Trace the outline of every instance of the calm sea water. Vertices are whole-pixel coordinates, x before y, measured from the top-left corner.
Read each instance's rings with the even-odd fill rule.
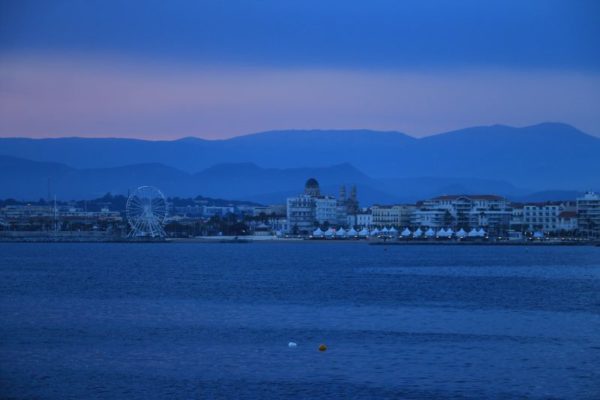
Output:
[[[421,399],[547,398],[600,399],[600,247],[374,246],[359,244],[271,244],[0,244],[0,398],[54,399],[135,398],[143,399],[266,398],[392,398]],[[327,352],[316,351],[320,342],[328,345]],[[298,342],[298,348],[287,348],[290,341]]]

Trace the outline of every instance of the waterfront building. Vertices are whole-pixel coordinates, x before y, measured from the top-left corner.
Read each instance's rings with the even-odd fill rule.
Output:
[[[8,205],[0,209],[0,220],[2,220],[3,229],[22,231],[73,230],[90,230],[104,228],[108,226],[115,226],[123,221],[121,213],[117,211],[111,211],[105,207],[98,211],[87,211],[83,209],[70,206],[60,205],[56,206],[44,205],[28,205]]]
[[[338,208],[338,202],[335,198],[327,196],[322,196],[314,198],[315,204],[315,218],[317,222],[321,225],[326,224],[337,225],[341,219],[341,224],[345,224],[347,222],[345,220],[346,214],[340,215],[340,211]],[[343,216],[343,219],[339,218]]]
[[[404,227],[410,224],[412,217],[415,212],[416,207],[412,205],[374,205],[371,209],[372,221],[372,225],[378,227],[394,226],[397,227]]]
[[[372,219],[372,225],[376,227],[380,227],[398,224],[400,219],[399,214],[399,210],[397,207],[389,205],[375,205],[371,207]]]
[[[276,205],[260,206],[256,206],[252,207],[252,215],[256,217],[262,214],[269,216],[285,216],[287,211],[286,210],[286,204],[274,204]]]
[[[335,223],[337,218],[337,204],[333,198],[333,202],[328,198],[321,196],[319,184],[314,178],[309,178],[306,183],[303,194],[293,197],[287,198],[287,231],[294,234],[309,234],[314,230],[315,226],[325,222]]]
[[[287,221],[285,217],[272,215],[274,216],[269,216],[264,219],[247,221],[246,222],[250,230],[256,235],[261,236],[274,235],[279,232],[283,232],[287,230]]]
[[[372,213],[370,209],[365,209],[367,210],[361,211],[355,215],[355,221],[353,225],[360,227],[366,228],[370,229],[373,225]]]
[[[559,214],[564,210],[560,202],[539,202],[537,203],[526,203],[523,207],[523,218],[525,230],[530,231],[555,232],[559,230]]]
[[[569,233],[575,232],[578,228],[577,211],[561,211],[558,217],[558,231],[565,232],[571,232]]]
[[[305,193],[301,195],[287,199],[287,231],[296,234],[306,234],[312,231],[315,225],[316,219],[316,213],[315,198],[312,196]]]
[[[415,205],[402,204],[404,205],[398,205],[399,211],[399,222],[397,227],[405,227],[410,225],[414,218],[414,215],[417,209]]]
[[[234,214],[236,211],[235,207],[231,206],[203,206],[203,217],[208,218],[215,216],[219,216],[220,217],[224,216],[228,214]]]
[[[600,195],[593,192],[588,192],[584,195],[576,200],[576,211],[577,215],[578,231],[585,237],[598,239],[600,236]]]
[[[37,218],[52,218],[55,214],[55,207],[48,205],[32,205],[29,204],[25,205],[8,205],[2,208],[0,211],[6,219],[14,219]]]
[[[435,228],[450,227],[455,229],[465,228],[484,227],[490,235],[503,235],[508,232],[512,215],[512,209],[509,203],[504,197],[495,195],[443,195],[421,202],[413,220],[416,226]]]
[[[524,232],[524,205],[520,203],[512,203],[511,205],[512,209],[511,218],[509,223],[511,232]]]
[[[418,208],[415,212],[412,220],[410,225],[418,227],[426,227],[439,228],[445,225],[451,225],[451,221],[447,220],[446,216],[449,212],[445,210],[432,209],[424,208]]]
[[[266,223],[270,227],[272,231],[276,233],[278,232],[282,232],[286,231],[288,224],[287,225],[287,220],[285,216],[271,216],[273,217],[269,217]]]
[[[340,199],[330,196],[322,195],[320,189],[319,183],[313,177],[307,180],[303,194],[293,197],[288,198],[286,203],[287,227],[288,232],[296,234],[311,234],[317,225],[344,226],[348,226],[348,220],[349,210],[354,211],[357,207],[358,203],[356,199],[356,188],[353,187],[350,198],[346,198],[346,190],[343,185],[340,189]]]

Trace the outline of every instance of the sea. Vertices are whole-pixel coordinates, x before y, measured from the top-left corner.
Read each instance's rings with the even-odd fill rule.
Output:
[[[600,246],[454,246],[432,245],[374,246],[363,243],[304,243],[0,243],[0,399],[496,399],[600,399]]]

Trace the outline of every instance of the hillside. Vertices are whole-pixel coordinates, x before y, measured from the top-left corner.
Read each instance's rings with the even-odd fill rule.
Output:
[[[174,141],[150,141],[127,139],[88,139],[78,138],[40,139],[0,138],[0,155],[5,155],[3,163],[12,158],[10,170],[13,174],[2,173],[3,192],[29,196],[47,192],[48,177],[64,194],[96,196],[107,190],[121,192],[142,182],[151,183],[182,195],[204,194],[234,198],[274,199],[299,190],[307,177],[321,175],[320,180],[334,191],[342,183],[364,186],[363,194],[374,200],[407,200],[426,197],[431,194],[473,190],[520,196],[543,191],[580,191],[600,188],[600,139],[586,134],[566,124],[546,123],[522,128],[499,125],[469,128],[417,139],[402,133],[361,130],[339,131],[277,131],[258,133],[225,140],[212,141],[193,138],[186,138]]]

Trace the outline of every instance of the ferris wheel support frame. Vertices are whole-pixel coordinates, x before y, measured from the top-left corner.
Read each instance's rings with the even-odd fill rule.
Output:
[[[167,216],[167,205],[166,198],[160,190],[151,186],[140,186],[129,196],[126,205],[126,214],[129,226],[132,228],[127,236],[131,238],[150,237],[165,237],[166,233],[163,226]]]

